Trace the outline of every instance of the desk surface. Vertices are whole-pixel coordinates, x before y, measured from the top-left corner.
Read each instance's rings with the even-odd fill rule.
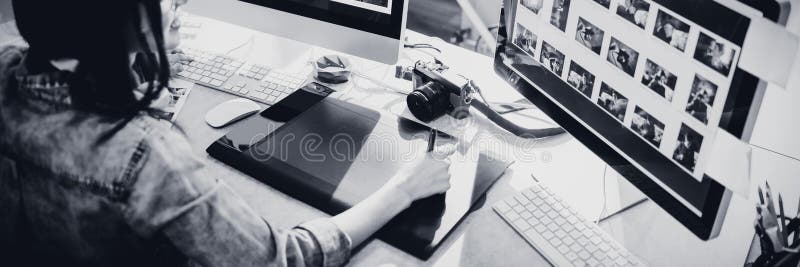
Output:
[[[488,191],[486,203],[462,222],[428,261],[424,262],[379,240],[372,240],[353,255],[350,266],[493,266],[501,263],[505,266],[539,266],[549,264],[490,209],[492,204],[533,184],[532,175],[552,189],[588,218],[597,218],[601,208],[603,179],[605,175],[609,206],[620,202],[624,195],[616,192],[630,186],[616,178],[616,174],[579,142],[568,136],[537,142],[517,138],[495,127],[483,117],[475,116],[464,124],[445,118],[432,122],[432,126],[461,137],[516,161],[505,175]],[[603,222],[599,225],[635,254],[651,265],[682,265],[727,266],[742,265],[751,239],[752,207],[746,199],[734,196],[721,236],[709,242],[701,241],[649,200]],[[248,36],[255,36],[248,57],[259,63],[276,64],[283,68],[301,68],[313,57],[333,52],[317,48],[302,52],[295,49],[306,46],[293,41],[258,33],[216,21],[208,21],[203,32],[212,38],[201,37],[184,45],[202,44],[212,50],[222,51],[236,46],[236,40],[247,40]],[[263,216],[278,227],[291,227],[303,221],[327,215],[226,166],[218,166],[219,174]],[[436,55],[455,70],[477,81],[491,101],[512,101],[523,98],[494,74],[491,59],[441,41],[410,32],[408,36],[411,42],[431,43],[443,50],[443,55]],[[200,86],[195,86],[176,122],[184,128],[196,152],[207,156],[204,149],[227,129],[212,129],[202,121],[207,110],[234,96]],[[376,108],[382,108],[410,118],[403,96],[365,79],[356,78],[351,83],[337,87],[335,97]],[[393,67],[353,58],[356,70],[390,85],[407,89],[409,85],[389,78],[393,73]],[[507,116],[512,120],[534,127],[550,125],[549,119],[535,109]],[[418,59],[430,58],[429,51],[405,50],[398,65],[407,65]]]
[[[533,184],[532,175],[561,196],[568,203],[588,218],[596,218],[601,208],[603,179],[605,175],[609,207],[624,201],[625,194],[618,193],[627,187],[604,163],[581,144],[567,135],[540,142],[519,139],[497,128],[482,117],[475,116],[464,124],[446,118],[435,121],[431,125],[453,134],[460,134],[477,144],[516,161],[505,175],[489,190],[485,204],[470,215],[455,229],[431,258],[424,262],[379,240],[372,240],[353,255],[350,266],[497,266],[541,266],[549,264],[490,209],[492,204]],[[752,201],[739,196],[733,196],[721,234],[717,239],[707,242],[700,241],[652,202],[648,201],[600,223],[603,229],[651,266],[742,266],[752,235]],[[331,53],[320,49],[296,50],[302,44],[214,21],[208,21],[197,39],[184,44],[201,43],[211,50],[226,51],[255,36],[251,46],[234,52],[268,64],[279,62],[282,68],[301,68],[316,55]],[[211,167],[215,175],[224,179],[262,216],[278,227],[292,227],[304,221],[327,215],[222,164],[217,164]],[[474,79],[485,91],[490,101],[509,102],[523,98],[494,74],[492,59],[409,31],[410,42],[430,42],[445,52],[440,57],[455,70]],[[212,129],[204,123],[205,113],[217,104],[235,97],[203,86],[195,86],[176,121],[186,132],[195,152],[215,163],[205,152],[206,147],[228,130]],[[376,108],[383,108],[404,116],[410,116],[402,96],[364,79],[356,79],[346,85],[337,87],[337,97]],[[800,173],[800,167],[784,158],[754,153],[754,157],[794,169],[763,167],[754,167],[754,184],[761,183],[763,177],[788,176]],[[409,86],[385,77],[393,74],[393,66],[354,59],[359,71],[396,87]],[[538,111],[531,110],[509,115],[509,119],[533,127],[550,125],[549,119]],[[407,65],[418,59],[431,58],[427,51],[405,50],[398,65]],[[1,44],[13,43],[14,34],[4,30],[0,35]],[[797,180],[786,177],[785,187],[799,188]],[[797,210],[791,203],[788,210]]]

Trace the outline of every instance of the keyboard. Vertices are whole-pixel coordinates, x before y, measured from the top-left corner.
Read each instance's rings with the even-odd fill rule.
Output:
[[[536,185],[501,201],[493,206],[493,210],[519,234],[554,266],[646,266],[595,224],[587,220],[581,216],[547,188],[540,185]]]
[[[274,104],[304,85],[308,77],[308,73],[300,74],[283,72],[273,69],[268,66],[256,64],[247,64],[242,60],[227,56],[194,49],[188,48],[183,50],[186,55],[193,60],[183,65],[183,70],[177,75],[191,81],[211,88],[270,105]]]

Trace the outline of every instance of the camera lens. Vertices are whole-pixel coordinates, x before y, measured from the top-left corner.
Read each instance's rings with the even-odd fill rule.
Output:
[[[407,104],[411,112],[415,117],[424,122],[428,122],[445,114],[445,113],[449,107],[449,96],[440,85],[431,81],[417,88],[407,96]]]

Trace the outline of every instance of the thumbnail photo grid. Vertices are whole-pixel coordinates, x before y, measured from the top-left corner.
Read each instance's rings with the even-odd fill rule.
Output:
[[[522,24],[517,23],[514,32],[514,38],[513,43],[518,47],[524,51],[530,56],[533,57],[536,53],[536,47],[538,39],[538,36],[528,29],[521,25]]]
[[[516,21],[512,43],[540,63],[620,123],[696,177],[702,177],[702,170],[698,170],[697,164],[703,142],[711,142],[708,136],[713,136],[716,129],[715,124],[721,115],[716,105],[722,105],[739,55],[740,47],[650,0],[591,0],[583,2],[572,0],[520,0],[517,12],[530,12],[533,23],[549,34],[540,34],[539,28],[526,27],[526,22]],[[599,92],[593,92],[596,84]],[[607,79],[606,75],[615,76]]]

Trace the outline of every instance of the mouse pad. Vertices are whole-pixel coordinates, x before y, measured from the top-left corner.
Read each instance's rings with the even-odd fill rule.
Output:
[[[324,99],[284,124],[276,124],[260,115],[244,122],[212,145],[207,150],[212,156],[287,194],[330,214],[337,214],[353,206],[378,189],[403,166],[425,155],[429,131],[428,127],[386,112],[373,110],[335,99]],[[451,157],[451,189],[446,193],[416,201],[379,231],[377,236],[386,242],[422,259],[427,259],[444,239],[469,212],[473,204],[477,202],[496,179],[502,175],[509,164],[473,149],[460,147]],[[436,140],[436,146],[451,144],[457,147],[457,139],[441,133]]]

